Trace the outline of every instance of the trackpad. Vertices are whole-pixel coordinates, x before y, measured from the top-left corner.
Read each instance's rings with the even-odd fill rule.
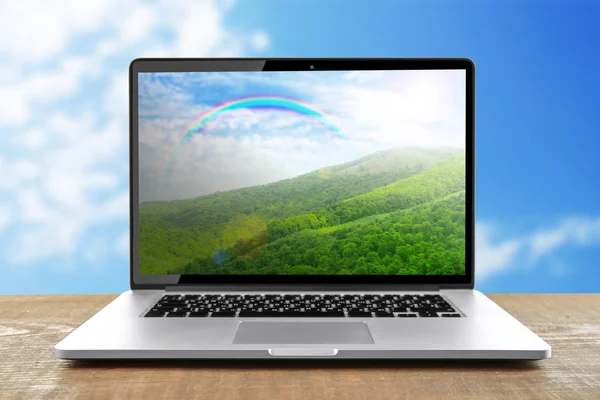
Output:
[[[363,322],[323,322],[317,321],[313,322],[271,321],[241,321],[238,326],[233,342],[235,344],[372,344],[373,340],[367,324]]]

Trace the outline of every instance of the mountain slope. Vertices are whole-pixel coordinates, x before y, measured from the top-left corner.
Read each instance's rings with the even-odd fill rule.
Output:
[[[464,189],[466,176],[464,153],[443,161],[424,172],[373,190],[367,193],[347,199],[333,206],[326,211],[304,214],[283,219],[276,219],[271,221],[268,226],[269,233],[273,239],[279,238],[304,229],[312,229],[341,224],[368,216],[404,209],[428,202],[433,200]]]
[[[404,167],[409,170],[412,167],[420,171],[426,170],[439,162],[443,159],[458,155],[463,152],[462,150],[448,147],[443,147],[435,149],[431,149],[411,147],[405,148],[396,148],[373,153],[352,162],[333,167],[330,167],[335,174],[350,174],[363,175],[367,173],[377,173],[400,167]]]
[[[379,193],[371,200],[360,196],[402,181],[409,177],[421,175],[436,164],[459,152],[450,148],[432,149],[402,148],[375,153],[349,163],[324,168],[293,178],[265,185],[217,193],[192,199],[162,202],[140,203],[140,265],[143,273],[180,273],[183,266],[198,258],[203,259],[222,257],[216,249],[226,251],[236,248],[236,254],[245,254],[291,232],[276,233],[271,229],[270,222],[296,216],[323,219],[329,225],[345,222],[375,213],[387,212],[380,205],[387,204],[390,190]],[[314,229],[325,225],[313,222],[310,228]],[[357,207],[368,209],[357,212]]]
[[[197,259],[184,268],[185,273],[258,274],[398,274],[405,275],[422,274],[439,275],[464,273],[465,245],[465,191],[462,190],[440,199],[399,211],[367,217],[348,223],[318,230],[303,230],[256,248],[246,255],[234,258],[230,253],[223,260]]]

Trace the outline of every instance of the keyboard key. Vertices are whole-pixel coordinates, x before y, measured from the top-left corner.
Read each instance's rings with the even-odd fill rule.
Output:
[[[160,312],[150,311],[144,316],[146,317],[150,317],[157,318],[155,317],[161,318],[159,317],[164,317],[165,313],[164,312]]]
[[[432,308],[426,307],[410,307],[410,311],[412,312],[419,313],[433,313],[438,310],[436,310]]]
[[[239,317],[244,318],[341,318],[346,317],[342,311],[303,311],[292,311],[282,312],[264,311],[260,312],[246,311],[241,310]]]
[[[376,311],[375,313],[376,317],[380,318],[391,317],[392,317],[393,319],[394,315],[392,312],[380,311]]]
[[[182,296],[178,295],[164,295],[161,300],[173,300],[182,298]]]
[[[449,317],[454,318],[459,318],[462,316],[459,314],[443,314],[440,316],[447,318]]]
[[[235,317],[236,312],[234,311],[230,311],[226,310],[224,311],[212,312],[211,317]]]
[[[186,317],[187,313],[183,312],[171,312],[166,315],[168,319],[169,318],[182,318]]]
[[[329,318],[341,318],[345,317],[345,315],[343,311],[335,311],[331,310],[333,311],[319,311],[321,312],[310,311],[303,314],[304,313],[299,313],[300,316],[308,317],[313,318],[320,318],[324,317]]]
[[[194,318],[199,317],[207,317],[209,313],[207,312],[209,311],[196,311],[198,312],[193,312],[189,313],[188,317]]]
[[[362,310],[351,310],[348,312],[348,316],[351,317],[368,318],[372,317],[372,316],[371,312],[366,312]]]
[[[404,318],[415,318],[418,316],[415,314],[397,314],[397,317]]]
[[[154,307],[149,311],[152,312],[160,313],[164,314],[165,313],[174,310],[171,308],[158,307]]]
[[[187,303],[183,302],[159,302],[157,305],[161,307],[170,308],[174,308],[183,307],[187,306]]]

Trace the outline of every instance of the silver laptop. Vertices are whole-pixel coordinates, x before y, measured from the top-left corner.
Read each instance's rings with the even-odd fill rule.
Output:
[[[330,358],[542,359],[550,357],[550,346],[474,288],[474,65],[468,59],[137,59],[130,65],[131,288],[56,345],[55,356],[66,359],[153,358]]]

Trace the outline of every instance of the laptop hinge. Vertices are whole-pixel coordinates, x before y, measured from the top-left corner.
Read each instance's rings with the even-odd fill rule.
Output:
[[[197,291],[208,292],[224,292],[228,291],[259,292],[283,292],[287,291],[302,292],[334,291],[353,292],[378,291],[439,291],[441,287],[434,285],[370,285],[366,284],[352,285],[346,285],[342,284],[336,285],[329,284],[293,285],[278,284],[258,285],[244,285],[222,284],[211,284],[207,285],[180,285],[168,286],[164,289],[169,292],[193,292]]]

